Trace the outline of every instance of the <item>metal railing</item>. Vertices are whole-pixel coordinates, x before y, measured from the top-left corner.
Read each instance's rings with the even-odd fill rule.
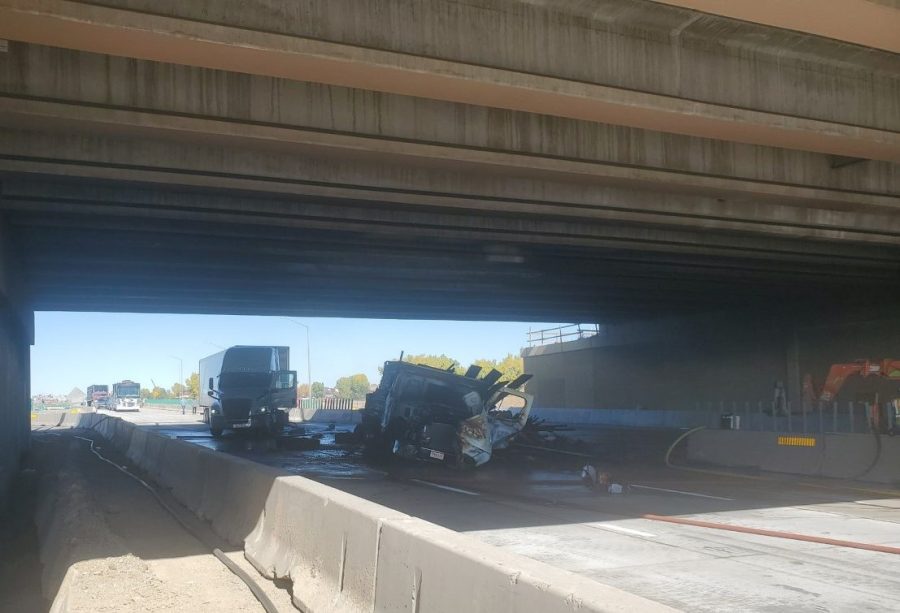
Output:
[[[705,414],[703,421],[707,427],[718,428],[722,427],[722,416],[735,416],[739,418],[734,425],[734,429],[804,434],[831,434],[835,433],[850,434],[871,432],[876,422],[880,422],[878,428],[883,430],[900,429],[900,424],[894,420],[896,413],[893,402],[884,403],[881,411],[874,412],[872,403],[850,401],[822,403],[808,410],[793,410],[790,401],[781,407],[774,407],[772,402],[730,402],[720,401],[697,404],[697,412]]]
[[[773,408],[772,401],[736,402],[732,401],[697,402],[694,409],[598,408],[571,408],[535,407],[531,416],[553,423],[565,423],[575,428],[582,426],[687,429],[701,426],[711,429],[729,429],[810,435],[823,434],[868,434],[874,431],[900,433],[900,399],[881,404],[882,410],[874,413],[870,403],[844,401],[826,404],[807,411],[791,411],[788,404]]]
[[[599,335],[601,332],[601,328],[600,324],[580,324],[570,324],[548,329],[534,330],[529,329],[528,334],[528,347],[559,343],[586,338]]]
[[[360,410],[364,408],[365,404],[365,400],[356,400],[345,398],[327,397],[329,398],[304,398],[300,400],[300,408],[314,410]]]

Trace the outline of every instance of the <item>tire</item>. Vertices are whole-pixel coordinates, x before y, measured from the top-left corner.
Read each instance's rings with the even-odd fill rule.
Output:
[[[406,423],[403,419],[397,418],[392,420],[385,431],[381,432],[379,427],[375,426],[374,436],[370,436],[369,440],[363,448],[363,455],[367,460],[377,464],[387,464],[392,462],[395,458],[393,450],[395,442],[403,436],[406,429]]]
[[[211,435],[215,438],[218,438],[222,436],[224,429],[221,427],[216,427],[212,426],[210,427],[210,431]]]

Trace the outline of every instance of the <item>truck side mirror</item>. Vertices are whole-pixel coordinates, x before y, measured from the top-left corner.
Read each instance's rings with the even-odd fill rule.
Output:
[[[208,396],[212,398],[216,398],[216,395],[214,391],[213,390],[209,390],[207,393]]]
[[[212,390],[214,387],[214,378],[212,377],[211,376],[208,380],[208,389]]]

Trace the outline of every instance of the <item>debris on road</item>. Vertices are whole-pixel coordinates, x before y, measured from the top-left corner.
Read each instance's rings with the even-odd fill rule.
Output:
[[[465,374],[401,361],[389,361],[384,364],[382,379],[376,391],[367,395],[362,422],[358,429],[369,457],[384,459],[394,456],[410,460],[415,459],[461,467],[478,467],[489,461],[494,451],[505,448],[527,424],[534,397],[519,390],[532,376],[523,375],[510,382],[500,381],[501,373],[493,369],[480,378],[481,367],[472,365]]]
[[[598,492],[617,495],[625,492],[627,486],[614,481],[611,474],[606,471],[601,471],[591,464],[586,464],[581,471],[581,478],[584,485],[590,489]]]

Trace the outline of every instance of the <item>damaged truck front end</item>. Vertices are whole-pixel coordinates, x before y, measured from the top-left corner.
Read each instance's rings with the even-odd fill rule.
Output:
[[[504,448],[524,428],[531,410],[533,397],[519,389],[532,377],[524,375],[511,382],[500,381],[501,374],[494,369],[479,379],[480,367],[472,366],[463,376],[454,372],[400,361],[387,361],[378,390],[368,395],[360,429],[367,454],[371,457],[384,460],[393,457],[415,459],[461,467],[478,467],[490,461],[494,450]]]

